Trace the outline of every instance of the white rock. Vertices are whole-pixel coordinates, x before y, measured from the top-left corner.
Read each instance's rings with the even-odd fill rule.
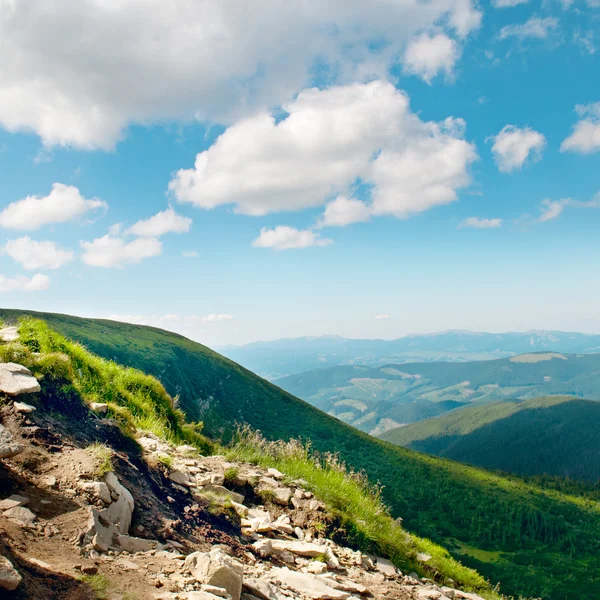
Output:
[[[273,551],[272,541],[268,539],[261,539],[254,543],[253,546],[254,550],[262,557],[265,558],[271,555]]]
[[[118,546],[127,552],[133,553],[140,552],[147,552],[156,549],[158,543],[157,541],[134,537],[126,535],[120,535],[116,537],[116,542]]]
[[[424,553],[418,553],[416,557],[417,560],[421,562],[428,562],[432,557],[431,555]]]
[[[278,480],[283,479],[285,475],[278,470],[274,468],[269,468],[267,471],[267,475],[272,478]]]
[[[237,514],[241,517],[246,517],[248,514],[249,508],[244,505],[241,503],[235,502],[233,499],[231,502],[233,507]]]
[[[215,596],[222,598],[229,598],[229,595],[226,589],[219,587],[207,584],[203,584],[201,591],[206,592]]]
[[[305,557],[313,557],[311,558],[322,556],[326,554],[327,547],[320,545],[303,541],[271,540],[273,550],[277,552],[284,551],[292,552],[294,554]]]
[[[79,485],[80,488],[95,497],[99,499],[106,504],[110,504],[112,501],[111,493],[106,483],[102,482],[81,482]]]
[[[396,575],[396,569],[392,562],[387,559],[381,557],[377,557],[377,561],[375,567],[377,571],[378,571],[387,577],[392,577]]]
[[[215,485],[222,486],[224,483],[224,475],[219,473],[214,473],[210,475],[210,483]]]
[[[303,595],[314,600],[344,600],[350,597],[350,593],[332,588],[321,579],[315,575],[296,572],[290,570],[286,568],[273,568],[270,575],[279,582],[295,592]]]
[[[169,479],[175,483],[182,485],[190,485],[191,479],[189,473],[179,469],[173,469],[169,474]]]
[[[16,326],[8,326],[0,329],[0,340],[4,342],[11,342],[17,340],[19,336],[18,331]]]
[[[0,589],[11,591],[16,589],[22,581],[22,577],[7,558],[0,556]]]
[[[105,403],[90,402],[89,407],[93,412],[97,414],[104,415],[107,413],[108,409],[108,405]]]
[[[112,471],[105,476],[105,481],[111,492],[113,492],[117,495],[118,499],[109,506],[103,515],[108,522],[117,526],[121,534],[126,535],[129,531],[130,526],[135,503],[132,495],[119,481],[116,475]]]
[[[0,501],[0,511],[4,511],[13,508],[26,505],[29,501],[29,498],[23,496],[17,495],[12,495],[8,498]]]
[[[37,380],[26,367],[15,363],[0,363],[0,391],[8,395],[13,396],[29,393],[39,392],[41,389]]]
[[[3,515],[13,521],[26,525],[30,525],[34,524],[37,519],[36,515],[27,508],[20,506],[9,509],[10,510],[4,511]]]
[[[227,496],[234,502],[239,504],[243,504],[245,497],[242,495],[227,489],[221,485],[209,484],[204,487],[204,491],[211,492],[218,495],[222,495]]]
[[[35,407],[26,403],[22,402],[14,401],[13,405],[16,411],[20,413],[29,414],[36,411]]]
[[[241,595],[244,569],[241,563],[226,554],[219,547],[213,547],[209,553],[196,552],[186,558],[185,565],[190,571],[193,577],[200,583],[208,584],[226,589],[231,596],[233,600],[240,600]]]
[[[327,572],[327,565],[319,561],[311,561],[306,568],[308,572],[317,575],[323,574],[323,573]]]
[[[279,593],[278,588],[272,584],[263,580],[254,578],[246,578],[243,583],[244,590],[257,597],[263,600],[284,600],[287,598],[283,594]]]
[[[16,442],[12,434],[4,426],[0,424],[0,459],[6,458],[10,458],[24,452],[24,446]]]

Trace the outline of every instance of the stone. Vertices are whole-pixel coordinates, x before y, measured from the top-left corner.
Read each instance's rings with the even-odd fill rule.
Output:
[[[284,600],[286,597],[280,594],[277,587],[270,583],[259,579],[251,578],[246,578],[243,583],[243,588],[252,595],[262,600]]]
[[[140,566],[136,563],[132,561],[125,559],[121,558],[114,562],[115,565],[119,566],[124,569],[129,570],[138,570]]]
[[[442,586],[440,589],[443,594],[450,599],[453,600],[456,598],[456,591],[452,588],[446,586]]]
[[[157,541],[134,537],[126,535],[120,535],[116,537],[116,544],[123,550],[130,553],[143,552],[148,552],[157,548],[158,543]]]
[[[106,504],[111,504],[112,500],[111,494],[109,489],[106,483],[102,482],[83,482],[79,484],[80,488],[88,493],[94,497],[99,499]]]
[[[281,515],[278,519],[271,524],[271,529],[290,535],[294,533],[294,529],[291,525],[291,521],[289,515]]]
[[[175,483],[181,485],[189,485],[191,481],[190,477],[188,473],[179,469],[174,469],[169,472],[169,479]]]
[[[328,547],[312,543],[300,541],[276,540],[271,540],[272,548],[275,552],[287,551],[299,556],[313,558],[326,555],[326,551]]]
[[[335,582],[335,588],[354,594],[366,595],[369,590],[365,585],[348,580],[344,580],[339,582]]]
[[[317,575],[323,574],[323,573],[327,572],[327,564],[315,560],[309,563],[306,568],[308,572]]]
[[[39,392],[41,389],[37,380],[27,368],[21,365],[14,363],[0,363],[0,391],[10,396],[15,396],[27,393],[32,393]]]
[[[289,488],[283,487],[272,489],[275,495],[274,502],[283,506],[288,506],[292,497],[292,492]]]
[[[222,486],[224,483],[224,474],[214,473],[210,475],[210,483],[218,486]]]
[[[52,488],[56,486],[57,482],[57,480],[55,476],[51,475],[50,476],[46,476],[43,480],[43,484],[48,487]]]
[[[4,511],[13,508],[26,505],[29,501],[29,498],[23,496],[17,495],[12,495],[8,498],[0,501],[0,511]]]
[[[272,478],[276,480],[279,480],[284,478],[284,474],[282,473],[278,470],[274,468],[269,468],[267,471],[267,476]]]
[[[261,539],[254,543],[253,546],[254,549],[257,554],[262,557],[265,558],[271,555],[273,551],[272,541],[268,539]]]
[[[241,595],[244,569],[241,563],[224,553],[222,549],[214,546],[209,553],[196,552],[188,556],[184,565],[198,582],[226,589],[233,600],[240,600]]]
[[[202,584],[202,591],[208,593],[221,598],[228,598],[228,593],[226,589],[219,587],[206,584]]]
[[[431,555],[424,553],[418,553],[416,557],[417,560],[421,562],[428,562],[432,557]]]
[[[100,415],[104,415],[107,414],[108,409],[108,405],[105,403],[91,402],[89,405],[90,410],[95,413]]]
[[[244,505],[233,500],[231,500],[232,505],[236,513],[242,518],[246,517],[248,514],[249,508]]]
[[[22,581],[22,577],[7,558],[0,556],[0,589],[11,591],[16,589]]]
[[[173,595],[169,597],[173,599],[198,600],[219,600],[220,597],[214,594],[205,591],[197,590],[183,594]]]
[[[295,592],[313,600],[343,600],[350,598],[351,594],[342,590],[338,590],[331,587],[318,577],[314,575],[292,571],[285,567],[283,568],[274,568],[271,572],[272,577],[285,586]]]
[[[0,340],[7,343],[10,342],[15,341],[19,338],[17,327],[15,326],[8,326],[0,329]]]
[[[15,410],[20,413],[29,414],[37,410],[35,407],[29,404],[22,402],[15,401],[13,404]]]
[[[20,506],[9,509],[10,510],[4,511],[3,515],[13,521],[26,525],[33,525],[37,519],[36,515],[27,508]]]
[[[28,557],[28,562],[33,564],[45,570],[50,571],[54,571],[55,569],[48,563],[39,559]]]
[[[115,473],[109,472],[105,477],[105,481],[110,491],[115,493],[118,499],[111,504],[105,511],[105,517],[108,522],[117,526],[121,534],[126,535],[129,531],[129,529],[135,504],[133,497],[127,488],[121,485]]]
[[[232,491],[226,488],[221,485],[213,484],[212,483],[203,487],[204,491],[211,492],[218,495],[224,495],[229,496],[232,501],[239,504],[243,504],[245,497],[241,494]]]
[[[375,567],[377,571],[378,571],[387,577],[392,577],[396,575],[396,569],[392,562],[387,559],[381,557],[377,557],[376,560],[377,561]]]
[[[4,426],[0,424],[0,459],[9,458],[16,456],[24,451],[24,446],[16,442],[12,434]]]

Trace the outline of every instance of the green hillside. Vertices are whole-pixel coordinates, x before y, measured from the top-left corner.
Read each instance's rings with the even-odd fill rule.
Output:
[[[600,480],[600,402],[564,397],[549,397],[468,407],[434,418],[395,429],[384,434],[382,438],[399,445],[491,469],[497,469],[524,475],[538,475],[543,474],[586,480],[594,484]]]
[[[297,437],[310,441],[315,450],[339,453],[340,458],[355,469],[365,471],[371,481],[383,485],[383,497],[395,517],[401,517],[407,529],[444,545],[466,564],[475,567],[493,582],[502,581],[502,591],[557,600],[577,597],[583,600],[600,598],[600,509],[594,500],[524,482],[516,477],[504,477],[475,468],[411,451],[370,437],[321,412],[206,348],[181,336],[156,329],[113,322],[45,314],[36,314],[66,336],[82,343],[97,354],[156,375],[171,394],[179,394],[181,408],[193,419],[202,418],[209,435],[229,436],[238,423],[245,422],[271,439]],[[2,310],[0,316],[7,321],[16,319],[23,312]]]
[[[582,398],[600,399],[600,354],[566,354],[547,352],[525,354],[503,359],[461,363],[444,362],[430,363],[394,364],[375,368],[355,365],[318,369],[276,380],[276,384],[324,411],[364,431],[377,435],[396,427],[439,415],[464,405],[504,400],[523,399],[553,395],[570,395]]]

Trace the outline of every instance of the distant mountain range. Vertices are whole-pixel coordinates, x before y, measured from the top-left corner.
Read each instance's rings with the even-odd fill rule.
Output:
[[[567,397],[534,398],[519,402],[506,402],[462,408],[442,416],[392,430],[384,434],[382,438],[405,447],[465,462],[490,469],[501,470],[524,475],[544,474],[565,477],[597,483],[600,479],[600,402]]]
[[[504,358],[529,352],[550,351],[573,353],[600,353],[600,335],[555,331],[512,332],[499,334],[464,331],[447,331],[438,333],[422,335],[411,335],[393,340],[349,339],[337,336],[305,337],[253,343],[240,346],[225,346],[215,348],[219,352],[265,378],[272,380],[314,369],[345,365],[380,366],[391,363],[400,364],[404,363],[442,361],[461,362]]]
[[[277,385],[330,414],[364,431],[377,436],[396,427],[430,418],[469,405],[479,405],[501,400],[518,400],[551,395],[567,395],[600,401],[600,354],[569,354],[547,352],[525,354],[502,359],[461,363],[451,362],[391,364],[383,367],[343,366],[315,370],[275,380]]]

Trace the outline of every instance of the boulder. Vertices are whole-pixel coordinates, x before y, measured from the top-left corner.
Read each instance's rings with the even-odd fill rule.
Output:
[[[10,458],[19,454],[24,451],[24,446],[16,442],[12,434],[4,426],[0,424],[0,459],[6,458]]]
[[[0,329],[0,341],[7,342],[5,343],[11,342],[17,340],[19,336],[18,331],[16,326],[8,326]]]
[[[143,552],[147,552],[156,549],[158,542],[151,540],[124,535],[118,535],[116,538],[116,544],[123,550],[130,553]]]
[[[378,571],[387,577],[392,577],[396,575],[396,569],[392,562],[387,559],[381,557],[377,557],[376,562],[376,570]]]
[[[287,551],[299,556],[314,558],[326,555],[327,548],[328,547],[312,543],[302,541],[274,540],[271,539],[272,549],[277,552]]]
[[[284,478],[284,474],[282,473],[278,470],[274,468],[269,468],[267,471],[267,476],[272,478],[276,480],[279,480]]]
[[[22,506],[18,506],[5,511],[4,511],[3,515],[13,521],[26,525],[33,525],[37,519],[36,515],[28,509]]]
[[[190,475],[185,471],[178,469],[174,469],[169,472],[169,479],[175,483],[181,485],[190,485],[191,481]]]
[[[26,403],[22,402],[15,401],[13,404],[14,408],[17,412],[25,414],[29,414],[37,410],[36,409],[35,407]]]
[[[249,578],[244,580],[243,585],[244,590],[256,597],[262,600],[286,600],[287,597],[280,593],[279,592],[277,587],[270,583],[259,579]]]
[[[0,511],[5,511],[17,507],[26,505],[29,501],[29,498],[23,496],[17,495],[12,495],[8,498],[0,501]]]
[[[79,484],[80,488],[95,497],[99,499],[106,504],[111,504],[112,500],[111,494],[109,489],[106,483],[102,482],[83,482]]]
[[[240,600],[241,595],[244,569],[241,563],[226,554],[219,547],[213,547],[209,553],[196,552],[188,556],[185,562],[184,567],[189,570],[194,578],[200,583],[206,584],[226,589],[233,600]]]
[[[112,471],[105,476],[105,481],[110,491],[117,495],[117,500],[112,503],[104,512],[103,516],[108,522],[117,526],[120,533],[124,535],[128,534],[134,508],[135,505],[133,497],[129,491],[119,481],[116,475]]]
[[[0,556],[0,589],[11,591],[16,589],[22,581],[22,577],[7,558]]]
[[[89,405],[90,410],[97,414],[102,415],[106,415],[108,410],[108,404],[104,403],[92,402]]]
[[[326,584],[324,580],[315,575],[291,571],[287,568],[273,568],[271,573],[275,580],[297,593],[314,600],[343,600],[350,598],[351,594],[342,590],[335,589]]]
[[[14,363],[0,363],[0,391],[8,395],[13,396],[29,393],[39,392],[41,389],[37,380],[27,368],[21,365]]]

